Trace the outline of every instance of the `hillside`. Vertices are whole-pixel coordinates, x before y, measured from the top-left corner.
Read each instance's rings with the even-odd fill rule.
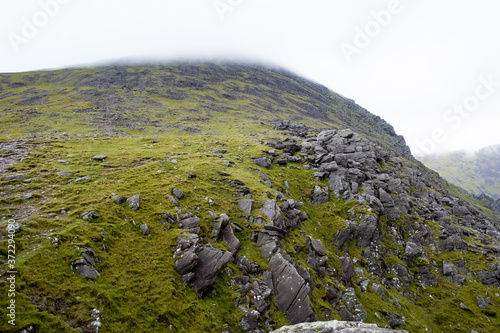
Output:
[[[409,332],[498,332],[500,328],[500,237],[498,216],[418,162],[390,125],[344,97],[283,70],[233,63],[179,63],[170,65],[112,66],[0,75],[1,214],[0,293],[7,296],[15,283],[16,327],[0,321],[0,332],[57,332],[268,332],[290,324],[320,320],[362,321]],[[12,296],[0,298],[3,319]],[[15,253],[9,252],[9,245],[15,244]]]
[[[427,156],[420,158],[425,165],[438,172],[444,178],[450,182],[465,189],[476,196],[486,195],[493,199],[493,204],[500,199],[500,145],[496,145],[484,148],[472,154],[468,154],[463,151],[458,151],[453,153],[442,155]],[[497,207],[500,211],[500,200]]]

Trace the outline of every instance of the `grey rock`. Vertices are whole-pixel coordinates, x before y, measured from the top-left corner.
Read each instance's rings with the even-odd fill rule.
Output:
[[[341,259],[342,269],[343,273],[341,277],[342,282],[347,286],[350,285],[352,279],[354,275],[354,266],[350,258],[351,257],[345,257]]]
[[[470,312],[472,312],[472,310],[470,310],[462,301],[460,304],[460,308],[465,311]]]
[[[184,196],[184,191],[174,188],[172,191],[172,194],[178,199],[182,199]]]
[[[100,161],[104,161],[107,157],[106,155],[97,155],[93,157],[93,160]]]
[[[318,185],[316,185],[313,189],[311,195],[311,203],[317,205],[321,204],[326,203],[329,201],[329,197],[328,188],[326,187],[322,187]]]
[[[357,247],[367,247],[370,243],[377,228],[378,222],[376,217],[372,215],[368,215],[362,220],[356,228],[353,236],[357,242]]]
[[[198,262],[198,256],[193,252],[188,251],[188,252],[183,253],[179,259],[175,262],[176,266],[176,269],[179,274],[180,275],[184,275],[193,270],[196,266]]]
[[[80,216],[82,219],[95,219],[99,218],[99,217],[98,213],[97,213],[93,211],[89,211],[84,213]]]
[[[478,306],[481,308],[485,309],[487,308],[487,304],[484,299],[483,297],[478,297],[476,298]]]
[[[259,312],[255,310],[250,310],[252,311],[247,312],[242,318],[240,322],[242,330],[245,331],[250,331],[256,329],[258,326],[258,322],[260,318],[260,314]]]
[[[118,196],[114,195],[111,198],[113,199],[115,203],[119,205],[123,203],[125,200],[126,199],[122,196]]]
[[[8,224],[6,229],[9,230],[14,230],[14,233],[18,233],[22,231],[22,227],[21,224],[17,223],[12,223],[14,224]]]
[[[172,204],[176,205],[174,206],[179,206],[179,204],[176,199],[172,196],[170,196],[166,199],[172,202]]]
[[[254,202],[254,200],[248,199],[239,199],[237,202],[238,207],[240,208],[247,217],[251,215],[251,212],[253,208]]]
[[[205,245],[198,254],[198,263],[193,272],[195,275],[193,281],[193,285],[196,291],[201,295],[205,292],[212,286],[220,272],[226,267],[227,263],[231,260],[232,256],[231,252],[222,251],[209,245]]]
[[[397,333],[409,333],[405,330],[395,330],[379,327],[375,324],[369,324],[361,322],[345,321],[338,321],[334,320],[324,322],[320,321],[309,323],[300,323],[300,324],[284,326],[270,333],[311,333],[315,332],[328,333],[390,333],[388,332]]]
[[[23,174],[18,174],[14,175],[5,176],[2,181],[5,181],[16,182],[25,180],[26,176]]]
[[[421,256],[423,252],[422,250],[416,243],[409,241],[406,245],[405,251],[402,257],[402,259],[409,267],[413,267],[415,259],[420,256]]]
[[[57,172],[56,175],[60,177],[66,177],[71,175],[71,172],[65,171],[59,171],[61,172]]]
[[[94,268],[88,265],[83,264],[81,265],[76,265],[76,272],[82,277],[86,279],[95,280],[100,276],[100,273]]]
[[[142,231],[143,235],[145,235],[145,236],[149,234],[150,232],[150,230],[147,224],[142,224],[140,227]]]
[[[126,200],[127,205],[133,209],[131,210],[138,210],[140,207],[141,200],[141,196],[140,194],[136,194]]]
[[[453,276],[458,274],[458,270],[456,266],[454,264],[444,261],[443,262],[443,275],[448,276]]]
[[[278,297],[278,309],[284,313],[289,322],[293,324],[303,322],[312,321],[316,320],[315,311],[310,303],[309,296],[311,288],[304,279],[298,272],[294,265],[289,262],[278,252],[269,261],[272,276],[273,288]]]
[[[259,166],[269,169],[273,168],[272,167],[272,160],[268,157],[263,156],[265,157],[261,157],[254,159],[253,158],[254,163],[258,165]]]
[[[91,176],[86,176],[78,178],[74,181],[77,182],[83,182],[87,181],[91,179]]]
[[[230,224],[223,229],[222,236],[222,240],[227,244],[230,249],[232,254],[234,254],[238,251],[240,247],[240,243],[239,239],[235,236],[233,227]]]

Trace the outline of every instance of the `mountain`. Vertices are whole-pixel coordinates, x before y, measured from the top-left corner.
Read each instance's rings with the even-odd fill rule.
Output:
[[[500,145],[494,145],[482,149],[472,154],[469,154],[463,151],[459,151],[448,154],[441,155],[425,156],[420,158],[425,165],[438,172],[443,177],[452,183],[463,188],[476,196],[484,195],[490,197],[493,205],[498,201],[498,209],[500,210],[500,170]]]
[[[460,332],[498,332],[500,328],[500,234],[498,217],[480,201],[418,162],[392,126],[351,101],[317,84],[280,69],[229,62],[225,63],[181,63],[133,66],[120,65],[0,75],[0,205],[1,217],[0,285],[2,317],[1,332],[269,332],[289,324],[317,321],[343,321],[309,324],[305,331],[327,326],[337,331],[353,329],[349,321],[364,321],[357,331]]]

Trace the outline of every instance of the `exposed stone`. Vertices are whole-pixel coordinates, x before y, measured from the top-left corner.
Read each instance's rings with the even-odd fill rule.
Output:
[[[272,168],[272,160],[268,157],[267,157],[263,156],[265,157],[260,157],[253,160],[257,165],[265,168],[270,169]]]
[[[375,216],[369,215],[362,220],[356,228],[354,233],[354,237],[357,241],[357,247],[367,247],[370,243],[377,228],[378,222]]]
[[[174,188],[173,190],[172,188],[172,194],[178,199],[182,199],[184,196],[184,191]]]
[[[196,266],[198,262],[198,256],[193,252],[188,251],[188,252],[183,253],[179,259],[175,262],[177,272],[181,275],[183,275],[193,270]]]
[[[250,310],[252,311],[247,312],[242,318],[240,322],[242,330],[245,331],[249,331],[253,330],[258,327],[258,322],[260,318],[260,314],[259,312],[255,310]]]
[[[316,185],[313,189],[311,195],[311,203],[317,205],[325,203],[327,203],[329,200],[328,188],[326,187],[322,187],[318,185]]]
[[[390,333],[388,332],[397,333],[409,333],[405,330],[395,330],[379,327],[375,324],[370,324],[361,322],[343,321],[338,321],[334,320],[332,321],[320,321],[309,323],[302,323],[294,325],[287,325],[271,332],[272,333],[310,333],[314,332],[329,333]]]
[[[228,246],[233,254],[237,252],[240,247],[240,243],[239,239],[235,236],[233,227],[230,224],[223,229],[222,235],[222,239]]]
[[[133,209],[131,210],[138,210],[140,207],[141,200],[141,196],[140,194],[136,194],[126,200],[127,205]]]
[[[193,281],[193,285],[196,291],[201,295],[211,287],[215,281],[219,273],[226,267],[227,263],[231,260],[232,254],[229,252],[222,251],[209,245],[205,245],[198,254],[198,263],[193,272],[195,275]]]
[[[4,176],[3,181],[17,182],[25,180],[26,176],[23,174],[18,174],[14,175]]]
[[[142,224],[140,227],[142,231],[143,235],[145,235],[145,236],[149,234],[150,232],[150,230],[147,224]]]
[[[252,208],[253,210],[254,201],[250,199],[239,199],[237,202],[238,207],[241,209],[246,216],[250,216],[251,214]]]
[[[74,181],[77,182],[83,182],[87,181],[91,179],[91,176],[86,176],[78,178]]]
[[[56,172],[56,175],[60,177],[66,177],[71,175],[71,172],[65,171],[59,171],[61,172]]]
[[[126,199],[122,196],[118,196],[114,195],[111,198],[113,199],[115,203],[119,205],[123,203],[125,200]]]
[[[273,285],[273,289],[278,296],[278,309],[284,313],[289,322],[293,324],[303,322],[313,321],[316,320],[315,312],[309,300],[309,295],[311,291],[311,287],[306,282],[302,276],[298,273],[296,268],[290,262],[286,261],[279,252],[270,259],[269,264],[271,269]]]
[[[83,213],[80,217],[83,219],[95,219],[99,218],[99,216],[96,212],[92,211],[90,211]]]
[[[103,161],[108,157],[105,155],[97,155],[93,157],[93,160],[100,161],[102,162]]]

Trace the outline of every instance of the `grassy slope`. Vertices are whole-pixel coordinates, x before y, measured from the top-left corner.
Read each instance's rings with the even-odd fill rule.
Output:
[[[90,310],[95,307],[102,312],[103,332],[146,331],[165,331],[172,325],[174,331],[219,332],[228,324],[237,331],[243,312],[232,305],[238,293],[228,285],[230,277],[241,274],[235,264],[228,265],[232,272],[221,272],[212,291],[200,300],[191,287],[184,284],[174,269],[173,246],[181,231],[176,227],[166,231],[159,221],[159,215],[166,211],[174,212],[174,207],[167,199],[173,187],[183,189],[187,194],[180,202],[182,207],[202,219],[202,235],[210,243],[211,222],[206,210],[228,214],[233,221],[245,226],[245,230],[237,235],[243,245],[239,252],[266,270],[267,264],[256,245],[250,241],[250,232],[262,227],[245,221],[233,195],[234,190],[227,181],[241,179],[250,189],[257,206],[254,215],[259,215],[258,207],[281,187],[284,191],[284,179],[291,185],[286,196],[302,202],[309,218],[283,241],[283,246],[295,261],[306,267],[307,249],[297,252],[297,247],[305,247],[306,236],[322,239],[330,262],[340,273],[340,257],[344,255],[336,249],[334,235],[352,217],[348,210],[354,207],[356,213],[367,213],[367,207],[334,201],[318,206],[309,203],[308,198],[314,184],[327,185],[326,180],[318,181],[307,171],[292,163],[285,167],[273,166],[272,170],[263,169],[275,186],[270,190],[253,169],[258,168],[248,156],[262,156],[262,140],[283,135],[260,123],[260,119],[271,119],[291,108],[290,104],[279,106],[281,102],[256,100],[256,95],[241,95],[229,104],[234,109],[223,112],[211,109],[193,95],[207,94],[223,105],[228,105],[220,93],[234,93],[234,87],[245,84],[236,80],[199,93],[193,88],[175,88],[190,96],[181,101],[157,97],[158,91],[147,95],[146,89],[129,91],[122,88],[113,88],[122,98],[125,93],[138,96],[134,105],[118,103],[119,111],[107,111],[135,120],[130,124],[122,119],[123,126],[116,126],[116,120],[107,129],[103,110],[74,113],[74,109],[98,108],[99,100],[81,101],[78,93],[72,101],[66,94],[51,93],[34,116],[22,110],[37,108],[15,102],[29,97],[28,87],[8,88],[3,80],[3,94],[15,94],[0,101],[5,111],[1,126],[3,140],[31,135],[29,128],[41,129],[34,135],[46,137],[30,139],[31,153],[8,170],[9,174],[23,173],[34,180],[28,183],[2,183],[1,214],[21,221],[25,229],[16,235],[18,279],[18,328],[34,323],[43,332],[70,332],[73,326],[91,322]],[[471,275],[462,289],[441,278],[439,288],[424,288],[415,280],[410,290],[418,294],[415,304],[392,289],[388,291],[391,299],[397,298],[403,310],[372,293],[356,292],[368,313],[368,321],[386,325],[381,313],[404,313],[407,323],[403,328],[415,333],[431,327],[435,332],[470,332],[470,327],[482,332],[496,332],[500,326],[499,318],[488,319],[476,305],[476,296],[491,296],[493,306],[499,305],[498,289],[484,287]],[[70,263],[79,258],[81,252],[73,246],[91,246],[101,262],[97,268],[101,275],[96,282],[86,281],[70,270]],[[56,84],[38,74],[11,75],[8,83],[25,82],[30,75],[37,89],[68,92],[82,82],[60,72]],[[325,319],[322,310],[330,310],[336,320],[340,318],[330,304],[322,299],[326,294],[323,283],[336,284],[336,279],[328,276],[322,279],[310,270],[319,287],[313,291],[312,300],[320,320]],[[485,258],[471,253],[439,253],[429,250],[429,261],[442,265],[442,261],[466,257],[468,268],[479,270],[485,265]],[[55,315],[39,310],[28,298],[34,294],[46,299],[48,308],[61,298],[68,306]],[[134,211],[125,205],[118,206],[109,198],[112,192],[127,197],[138,193],[142,195],[141,209]],[[285,113],[287,117],[302,117],[310,126],[345,125],[344,121],[307,118],[302,110]],[[268,315],[277,327],[287,323],[274,298]],[[214,148],[227,148],[226,158],[236,163],[236,168],[227,168],[213,152]],[[361,250],[351,243],[349,248],[351,256],[358,259],[357,267],[362,268]],[[101,217],[92,221],[82,220],[79,214],[94,209]],[[90,158],[103,153],[112,167],[106,168]],[[462,301],[474,312],[454,317]],[[142,104],[146,96],[164,105],[150,108]],[[143,223],[149,224],[151,235],[143,236],[138,226]],[[91,175],[91,180],[84,183],[74,183],[75,178]],[[386,263],[399,262],[398,257],[388,256],[381,259]],[[3,279],[0,283],[0,295],[6,295],[7,285]],[[16,331],[1,320],[0,331]],[[107,87],[103,89],[106,103],[113,103]],[[71,134],[71,138],[46,138],[62,134],[58,130]],[[57,177],[57,171],[71,171],[70,177]],[[96,77],[92,70],[81,70],[91,80]],[[291,93],[281,92],[290,99],[306,99]],[[50,241],[54,236],[60,239],[57,249]],[[383,246],[394,246],[387,234]],[[20,197],[30,191],[34,198],[26,200]],[[197,128],[198,133],[186,133],[186,127]],[[1,297],[0,308],[5,311],[6,299]],[[216,171],[228,172],[230,177],[220,177]],[[195,173],[198,178],[188,179],[187,172]],[[6,253],[2,252],[1,260],[3,272]],[[5,238],[0,247],[3,252],[7,248]],[[223,243],[213,243],[216,247],[227,249]],[[3,221],[0,225],[3,234],[7,222]],[[439,234],[437,226],[433,235],[438,240]],[[107,132],[114,136],[90,134]],[[197,122],[184,118],[204,118]],[[269,113],[265,104],[276,109]],[[381,284],[380,279],[371,276],[374,282]],[[215,202],[214,206],[209,206],[207,198]],[[148,123],[158,119],[159,126]],[[270,89],[263,85],[260,90],[265,92]],[[58,113],[59,117],[50,117],[51,112]],[[373,130],[368,125],[365,135]],[[69,164],[59,163],[64,158]]]

